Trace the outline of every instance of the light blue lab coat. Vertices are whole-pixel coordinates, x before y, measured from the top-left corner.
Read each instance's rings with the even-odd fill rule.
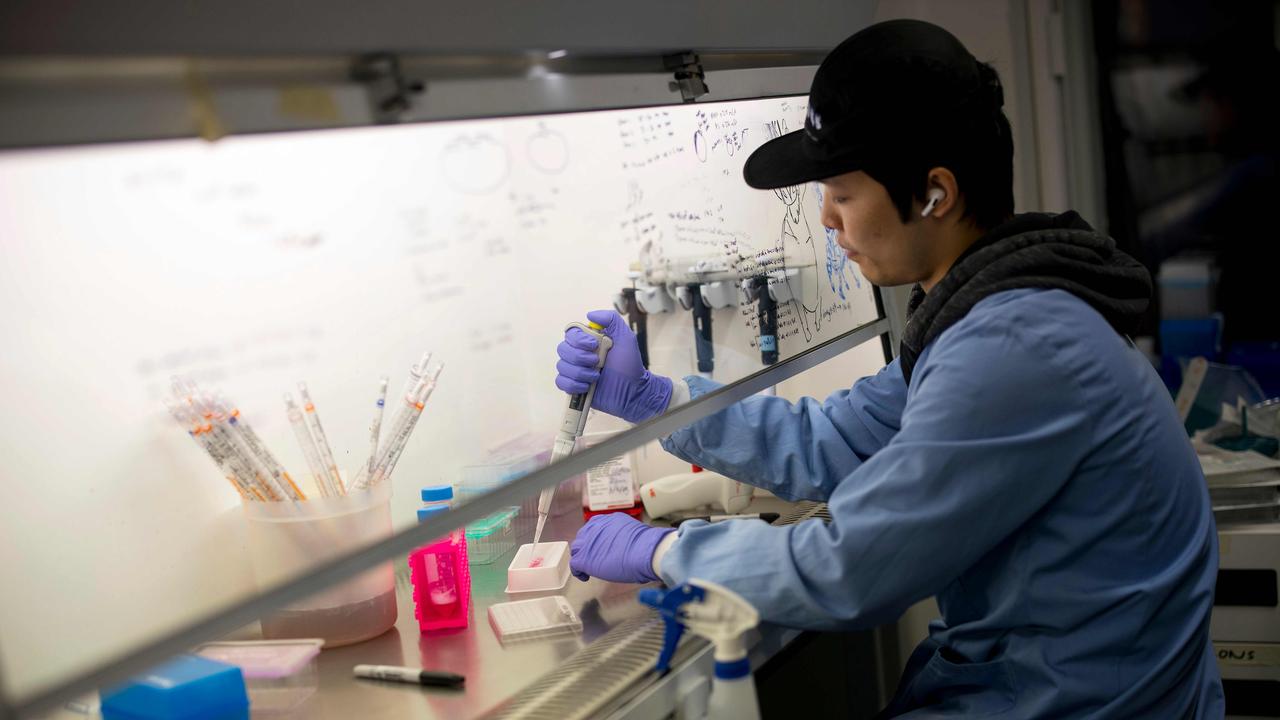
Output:
[[[1168,394],[1147,360],[1086,303],[1062,290],[1017,289],[988,296],[923,350],[908,387],[897,362],[824,400],[754,397],[672,434],[662,445],[679,457],[788,498],[828,501],[832,519],[776,528],[759,522],[684,523],[660,567],[668,585],[697,577],[721,583],[750,600],[766,621],[802,628],[860,629],[894,621],[909,605],[935,594],[942,615],[911,659],[891,710],[913,718],[962,716],[1155,718],[1222,717],[1221,685],[1208,634],[1217,565],[1216,536],[1204,479]],[[693,397],[716,388],[709,380],[689,378]]]

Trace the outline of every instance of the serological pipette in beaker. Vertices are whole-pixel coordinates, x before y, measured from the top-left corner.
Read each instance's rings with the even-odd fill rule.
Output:
[[[423,380],[424,384],[414,404],[413,410],[401,433],[396,439],[396,445],[385,462],[385,466],[375,478],[374,482],[380,482],[389,478],[404,450],[407,446],[408,440],[421,417],[425,405],[436,386],[437,380],[443,368],[443,363],[424,373]]]
[[[412,414],[416,412],[417,399],[426,385],[426,380],[420,378],[410,392],[404,395],[393,416],[390,431],[385,442],[380,449],[377,461],[374,465],[374,470],[370,472],[362,468],[356,480],[352,485],[352,489],[363,490],[377,482],[379,475],[394,444],[395,438],[399,436]]]
[[[288,418],[318,490],[323,497],[331,497],[335,495],[330,486],[328,473],[323,464],[312,438],[302,411],[290,394],[286,393],[284,399]]]
[[[401,392],[399,396],[404,397],[414,392],[423,376],[427,368],[432,355],[431,351],[424,351],[418,363],[411,366]]]
[[[247,492],[260,501],[268,501],[272,499],[269,492],[256,480],[252,466],[246,463],[243,459],[231,445],[224,432],[210,420],[204,420],[201,426],[201,437],[205,438],[214,452],[224,459],[228,467],[235,475],[241,479]]]
[[[185,404],[180,404],[176,401],[166,401],[166,407],[177,424],[181,426],[193,440],[213,461],[239,495],[246,501],[255,501],[259,499],[250,493],[244,481],[235,474],[218,451],[212,446],[207,437],[202,432],[202,427],[199,421]]]
[[[345,495],[346,491],[329,444],[321,424],[318,413],[309,393],[305,382],[298,382],[297,386],[314,442],[321,460],[330,476],[331,485],[337,495]]]
[[[211,424],[213,437],[220,438],[242,467],[246,468],[255,485],[268,500],[275,501],[283,500],[286,496],[284,492],[278,489],[270,479],[270,471],[253,453],[238,432],[231,427],[226,416],[207,393],[202,393],[196,399],[196,407],[202,414],[206,421]]]
[[[370,451],[366,470],[371,475],[377,462],[382,420],[386,402],[386,397],[389,379],[385,376],[380,379],[374,414],[370,429]]]
[[[217,411],[226,415],[228,424],[238,435],[245,445],[267,470],[275,482],[276,488],[288,498],[295,501],[301,501],[306,499],[305,495],[297,486],[291,477],[270,451],[250,425],[242,417],[239,408],[230,403],[219,393],[214,393],[213,400]]]

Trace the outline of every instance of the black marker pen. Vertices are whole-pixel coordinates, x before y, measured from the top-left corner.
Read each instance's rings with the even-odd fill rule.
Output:
[[[361,678],[382,680],[436,687],[458,687],[465,683],[465,677],[459,674],[444,672],[430,671],[416,668],[381,665],[357,665],[354,669],[354,676]]]

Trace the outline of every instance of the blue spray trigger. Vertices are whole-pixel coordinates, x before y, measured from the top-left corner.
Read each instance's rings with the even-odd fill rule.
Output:
[[[685,627],[680,618],[681,607],[690,602],[702,602],[707,592],[703,588],[688,584],[683,584],[666,590],[655,588],[644,588],[639,591],[638,598],[640,602],[657,610],[664,620],[664,634],[663,647],[655,667],[656,672],[664,674],[669,670],[669,665]]]

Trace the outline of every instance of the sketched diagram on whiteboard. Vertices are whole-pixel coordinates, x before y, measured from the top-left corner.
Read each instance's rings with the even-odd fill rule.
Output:
[[[796,268],[798,273],[786,277],[790,292],[792,309],[798,317],[806,342],[812,342],[814,331],[820,330],[821,323],[819,286],[817,280],[817,255],[812,232],[804,210],[805,183],[773,190],[776,196],[783,202],[785,210],[781,223],[780,242],[785,264]],[[772,140],[790,131],[785,120],[773,120],[765,124],[766,135]]]
[[[861,281],[856,272],[852,272],[848,257],[843,250],[836,242],[836,230],[824,227],[826,243],[826,273],[829,285],[841,301],[847,300],[847,292],[850,288],[850,275],[856,288],[861,289]],[[821,184],[815,182],[814,186],[819,208],[823,205],[823,193]]]
[[[803,200],[806,186],[802,184],[774,190],[778,198],[783,201],[785,209],[781,225],[780,241],[783,251],[784,263],[795,267],[800,271],[795,275],[788,275],[786,280],[792,297],[790,301],[800,322],[806,342],[812,341],[814,331],[820,329],[821,319],[819,312],[819,289],[816,279],[817,257],[811,230],[803,209]]]
[[[486,194],[498,189],[508,178],[510,163],[506,146],[486,133],[472,135],[460,135],[447,143],[441,153],[440,159],[442,174],[451,188],[459,192],[470,194]]]
[[[537,131],[530,135],[526,141],[526,154],[531,165],[546,174],[559,174],[567,167],[569,160],[569,150],[568,143],[564,135],[558,131],[546,127],[545,123],[539,121]]]

